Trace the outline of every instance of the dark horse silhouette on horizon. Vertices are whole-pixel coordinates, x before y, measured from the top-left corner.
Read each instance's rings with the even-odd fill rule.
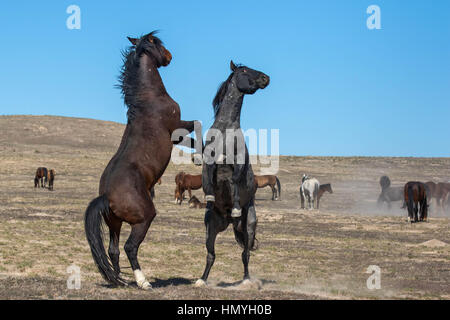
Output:
[[[249,280],[248,266],[250,254],[250,250],[255,249],[255,237],[257,221],[254,203],[256,188],[253,171],[249,160],[249,156],[240,125],[240,118],[244,95],[254,93],[259,89],[264,89],[269,83],[269,77],[263,73],[244,66],[236,66],[231,60],[230,65],[231,73],[227,80],[222,83],[213,101],[215,120],[208,134],[212,133],[214,138],[207,139],[204,152],[202,178],[203,189],[206,195],[207,205],[204,221],[206,228],[206,244],[207,254],[206,265],[202,278],[196,281],[196,286],[205,286],[211,268],[215,259],[215,252],[214,247],[217,234],[225,230],[232,223],[236,241],[243,247],[242,258],[244,266],[244,280]]]
[[[105,169],[100,181],[99,196],[90,203],[85,213],[85,232],[95,263],[104,279],[115,286],[128,284],[120,277],[119,258],[119,238],[122,222],[131,224],[131,232],[124,248],[131,265],[138,287],[145,289],[152,288],[142,272],[137,258],[138,250],[156,214],[150,191],[164,172],[170,160],[173,144],[189,141],[193,147],[193,140],[188,137],[172,142],[172,133],[179,128],[185,129],[189,132],[194,131],[194,121],[180,121],[180,106],[168,95],[157,68],[169,65],[172,58],[171,54],[164,46],[161,40],[155,36],[154,31],[138,39],[128,38],[132,45],[124,54],[124,64],[120,78],[120,85],[128,110],[127,114],[128,120],[119,148]],[[109,229],[110,240],[108,252],[109,258],[106,253],[102,236],[102,220],[104,220]]]

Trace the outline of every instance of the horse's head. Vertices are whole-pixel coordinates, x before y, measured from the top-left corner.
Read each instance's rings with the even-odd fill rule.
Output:
[[[240,91],[245,94],[253,94],[259,89],[263,89],[269,85],[270,79],[267,75],[259,71],[249,68],[245,66],[235,65],[232,60],[230,63],[230,68],[233,73],[233,77],[235,80],[236,85],[239,90]]]
[[[326,188],[326,189],[331,195],[333,192],[331,185],[332,184],[328,184]]]
[[[158,32],[154,31],[148,34],[143,36],[140,38],[133,38],[127,37],[132,44],[135,48],[136,55],[140,56],[144,54],[151,58],[155,63],[158,68],[161,66],[167,66],[171,62],[172,56],[170,52],[165,48],[161,40],[154,35]]]
[[[308,179],[310,178],[305,174],[303,174],[302,179],[302,183]]]

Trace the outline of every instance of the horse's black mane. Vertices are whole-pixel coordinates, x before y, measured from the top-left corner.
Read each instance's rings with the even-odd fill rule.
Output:
[[[153,38],[153,44],[158,47],[164,44],[156,35],[157,31],[152,31],[152,32],[140,38],[135,46],[131,46],[125,50],[122,51],[123,63],[119,77],[119,83],[115,86],[120,89],[126,106],[127,106],[128,110],[127,114],[128,120],[132,120],[135,115],[135,109],[139,107],[139,97],[138,93],[139,83],[139,57],[146,52],[149,52],[149,48],[152,44],[147,40],[151,35]]]
[[[225,81],[220,85],[218,89],[215,97],[212,104],[214,109],[214,116],[216,117],[220,109],[220,105],[223,100],[228,89],[228,85],[230,82],[235,71],[233,71]],[[236,67],[239,68],[246,67],[237,63]]]

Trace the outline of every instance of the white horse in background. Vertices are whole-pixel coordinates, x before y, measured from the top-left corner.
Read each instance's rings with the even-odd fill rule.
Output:
[[[318,205],[317,203],[318,199],[318,194],[320,185],[319,181],[315,178],[312,178],[304,174],[302,178],[301,191],[303,198],[308,200],[309,210],[313,209],[317,209]]]

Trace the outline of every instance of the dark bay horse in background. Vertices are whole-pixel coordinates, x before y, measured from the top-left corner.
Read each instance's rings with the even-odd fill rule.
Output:
[[[386,202],[388,206],[389,209],[391,209],[391,202],[404,200],[404,187],[391,187],[391,182],[388,176],[382,176],[380,179],[381,192],[378,198],[377,203],[378,207],[381,207],[384,202]]]
[[[281,197],[281,185],[279,180],[277,176],[273,175],[264,175],[260,176],[254,175],[256,185],[257,189],[259,188],[263,188],[269,186],[271,187],[272,191],[272,200],[279,200]],[[277,193],[278,191],[278,195],[277,197]]]
[[[39,167],[36,171],[34,180],[34,184],[35,188],[39,187],[43,188],[46,186],[48,179],[48,172],[47,168],[43,167]]]
[[[203,187],[206,196],[207,204],[204,221],[206,228],[206,244],[207,254],[205,270],[201,278],[196,282],[196,286],[205,286],[211,268],[215,259],[215,242],[217,234],[227,229],[229,223],[233,224],[233,229],[236,240],[243,249],[242,256],[242,261],[244,265],[244,281],[250,281],[248,266],[251,251],[256,249],[255,237],[256,233],[257,220],[254,202],[256,188],[253,171],[249,159],[249,155],[240,124],[240,118],[244,95],[253,94],[259,89],[264,89],[269,83],[269,77],[263,73],[241,65],[237,66],[231,61],[230,63],[231,73],[228,78],[219,88],[213,102],[215,120],[208,134],[213,133],[207,141],[204,151],[204,158],[202,175]]]
[[[185,191],[187,190],[189,195],[189,200],[192,196],[192,190],[199,190],[202,186],[202,174],[196,175],[191,175],[184,172],[179,172],[175,178],[176,185],[175,194],[175,203],[182,205],[181,204],[183,200]]]
[[[324,193],[327,192],[331,194],[333,193],[333,191],[330,183],[327,184],[320,184],[319,189],[317,196],[317,209],[321,208],[320,207],[320,200]],[[305,197],[304,199],[303,194],[301,191],[301,186],[300,188],[301,206],[302,209],[306,208],[305,207]]]
[[[426,187],[424,183],[415,181],[412,181],[405,184],[404,189],[404,198],[408,211],[408,218],[411,223],[421,221],[427,221],[428,210],[427,197]],[[420,209],[420,219],[418,215]]]
[[[127,285],[120,275],[119,260],[119,237],[122,223],[126,222],[131,225],[131,231],[124,248],[131,265],[138,287],[144,289],[152,288],[145,277],[138,262],[138,249],[146,234],[156,214],[155,208],[149,191],[163,174],[170,160],[173,145],[190,139],[193,147],[196,141],[188,137],[181,137],[179,141],[172,141],[172,135],[176,129],[182,128],[191,133],[194,129],[194,121],[180,121],[180,106],[168,95],[157,68],[169,65],[172,57],[154,31],[138,39],[128,38],[132,45],[124,54],[124,64],[120,78],[120,86],[128,110],[127,115],[128,121],[119,148],[106,167],[100,181],[99,196],[90,203],[85,213],[85,231],[94,261],[104,279],[113,285]],[[107,256],[103,242],[102,225],[103,219],[109,228],[110,242]]]

